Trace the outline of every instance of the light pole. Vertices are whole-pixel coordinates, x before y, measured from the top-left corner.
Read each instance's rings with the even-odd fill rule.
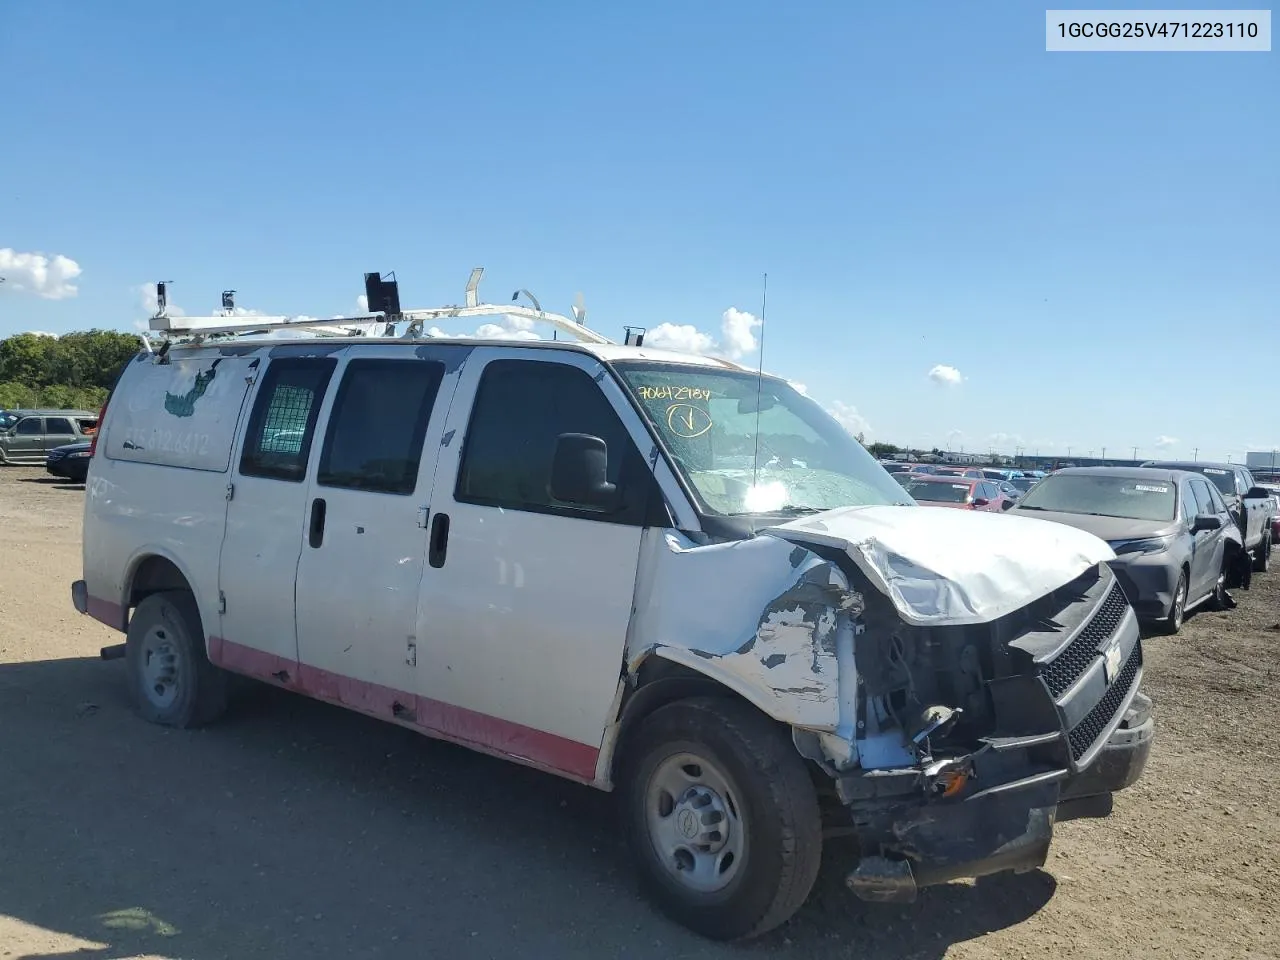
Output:
[[[1193,462],[1198,461],[1198,447],[1193,449]]]
[[[1132,459],[1136,461],[1137,459],[1137,446],[1135,445],[1132,449]]]

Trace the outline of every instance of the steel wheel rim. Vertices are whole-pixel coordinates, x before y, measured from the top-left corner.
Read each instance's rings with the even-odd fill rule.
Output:
[[[645,817],[647,832],[657,858],[669,876],[680,885],[697,893],[714,894],[728,887],[739,874],[746,857],[747,839],[742,805],[728,776],[715,764],[693,753],[683,752],[665,758],[649,776],[645,796]]]
[[[150,628],[142,639],[140,667],[143,693],[151,704],[162,709],[171,706],[178,696],[181,677],[175,642],[166,627],[157,625]]]

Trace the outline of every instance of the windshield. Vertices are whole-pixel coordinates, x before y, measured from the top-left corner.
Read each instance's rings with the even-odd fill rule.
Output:
[[[1215,484],[1222,495],[1234,496],[1237,492],[1235,486],[1235,477],[1233,472],[1222,468],[1203,467],[1198,470]]]
[[[902,488],[855,438],[812,400],[776,378],[703,366],[621,362],[614,365],[674,460],[676,466],[708,510],[722,515],[814,512],[846,506],[913,504]]]
[[[1175,490],[1172,482],[1119,476],[1101,476],[1056,474],[1042,479],[1021,498],[1016,510],[1039,510],[1153,521],[1173,520],[1175,513]]]
[[[969,502],[972,484],[929,481],[916,479],[906,484],[906,490],[915,500],[920,501],[963,503]]]

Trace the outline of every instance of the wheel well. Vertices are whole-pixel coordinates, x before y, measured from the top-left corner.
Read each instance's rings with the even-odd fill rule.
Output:
[[[173,562],[162,556],[152,555],[143,560],[137,567],[131,579],[127,601],[127,608],[132,609],[148,596],[158,592],[177,590],[192,592],[190,585],[180,570]]]
[[[766,716],[761,710],[744,697],[719,682],[688,667],[654,656],[642,663],[638,671],[638,685],[625,697],[620,714],[618,731],[611,766],[611,774],[617,770],[619,760],[624,754],[630,737],[644,719],[663,706],[679,700],[697,696],[709,696],[735,700]]]

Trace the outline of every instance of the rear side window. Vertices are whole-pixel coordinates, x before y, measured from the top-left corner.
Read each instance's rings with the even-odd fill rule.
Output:
[[[458,501],[536,512],[546,512],[633,524],[643,524],[652,481],[647,466],[598,384],[584,370],[564,364],[541,361],[507,360],[491,362],[485,369],[476,396],[465,441],[455,495]],[[622,488],[623,508],[606,517],[552,500],[549,490],[552,462],[558,436],[563,433],[585,433],[600,437],[607,445],[607,479]]]
[[[346,369],[331,412],[317,480],[320,485],[408,495],[415,490],[425,433],[444,373],[444,364],[419,360],[371,360],[351,360]]]
[[[337,361],[331,358],[274,360],[269,366],[254,405],[247,431],[240,466],[243,475],[297,482],[304,480],[317,416]]]
[[[27,418],[19,422],[16,428],[15,433],[19,435],[40,435],[44,433],[41,418]]]
[[[69,419],[65,418],[46,418],[46,432],[50,434],[61,435],[68,435],[76,433]]]

